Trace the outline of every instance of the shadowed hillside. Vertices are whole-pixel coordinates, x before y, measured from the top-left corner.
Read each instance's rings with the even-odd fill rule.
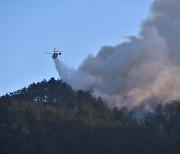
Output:
[[[174,101],[164,106],[159,105],[153,113],[147,113],[143,120],[140,121],[132,120],[135,110],[129,112],[125,109],[117,110],[117,108],[110,110],[105,104],[101,98],[94,98],[88,91],[73,91],[70,86],[59,80],[53,78],[48,81],[45,80],[36,84],[32,84],[28,87],[9,94],[5,96],[0,97],[0,153],[3,154],[7,153],[8,154],[16,153],[21,154],[37,154],[41,153],[46,154],[77,154],[93,154],[97,153],[108,154],[113,153],[134,154],[176,154],[180,153],[180,101]]]

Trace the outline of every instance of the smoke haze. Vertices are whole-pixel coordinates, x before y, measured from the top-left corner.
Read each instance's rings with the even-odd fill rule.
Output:
[[[127,107],[130,109],[144,103],[147,108],[153,104],[153,102],[167,102],[174,99],[178,99],[180,95],[180,52],[180,0],[155,0],[151,7],[151,14],[142,24],[141,30],[138,36],[129,36],[127,41],[115,46],[106,46],[102,47],[96,56],[89,55],[79,67],[77,70],[73,71],[67,67],[57,59],[54,59],[57,70],[62,80],[70,84],[74,89],[91,90],[96,97],[101,96],[107,103],[111,107]]]

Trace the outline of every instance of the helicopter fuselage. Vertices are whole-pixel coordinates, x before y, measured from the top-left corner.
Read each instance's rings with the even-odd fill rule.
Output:
[[[61,55],[61,53],[56,53],[56,52],[52,54],[52,58],[54,59],[58,57],[58,55]]]

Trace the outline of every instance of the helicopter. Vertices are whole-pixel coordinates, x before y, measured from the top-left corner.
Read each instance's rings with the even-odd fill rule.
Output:
[[[54,48],[54,51],[50,53],[44,53],[47,54],[52,54],[52,58],[54,59],[58,57],[58,55],[61,55],[63,51],[59,51]]]

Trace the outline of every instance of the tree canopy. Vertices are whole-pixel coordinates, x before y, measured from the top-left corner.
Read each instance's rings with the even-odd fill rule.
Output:
[[[148,113],[141,122],[131,118],[131,113],[124,109],[118,110],[117,108],[109,109],[101,98],[95,98],[87,91],[73,91],[70,86],[60,80],[56,80],[52,78],[48,81],[44,80],[41,82],[32,84],[28,87],[0,97],[0,153],[5,154],[16,153],[21,154],[37,154],[41,153],[48,154],[60,154],[58,153],[67,154],[85,154],[96,153],[111,154],[109,153],[136,154],[176,154],[180,153],[180,101],[177,100],[165,105],[159,105],[153,113]]]

